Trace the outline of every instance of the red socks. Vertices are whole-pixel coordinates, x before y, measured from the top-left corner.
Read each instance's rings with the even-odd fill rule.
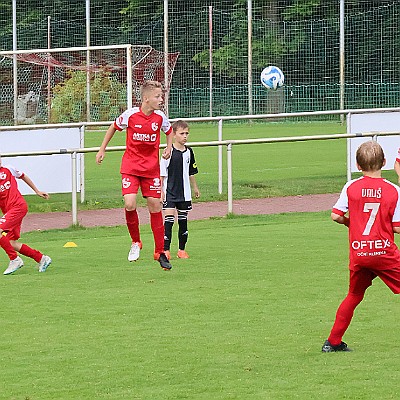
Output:
[[[40,251],[33,249],[28,246],[24,244],[22,244],[21,249],[20,247],[19,253],[25,256],[29,257],[33,259],[38,263],[40,262],[43,255]]]
[[[150,222],[155,244],[155,253],[163,253],[164,251],[164,228],[162,212],[161,211],[153,213],[150,213]]]
[[[131,211],[129,211],[125,209],[125,214],[127,227],[132,240],[132,242],[140,242],[139,220],[138,216],[137,211],[136,209]]]
[[[15,251],[8,238],[4,235],[0,234],[0,245],[4,250],[7,254],[10,260],[14,260],[18,255],[16,251]]]
[[[336,314],[336,318],[329,337],[328,340],[333,346],[339,345],[345,332],[350,324],[354,311],[358,304],[363,300],[364,294],[358,295],[348,293],[348,294],[339,307]]]

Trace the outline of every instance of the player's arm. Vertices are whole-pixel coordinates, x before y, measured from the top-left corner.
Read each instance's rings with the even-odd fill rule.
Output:
[[[45,192],[40,191],[29,177],[25,174],[20,177],[21,181],[22,180],[39,196],[47,200],[48,198],[49,200],[49,194]]]
[[[172,128],[169,133],[166,136],[166,147],[163,152],[161,156],[165,159],[169,159],[171,155],[172,151],[172,147],[174,134],[172,132]]]
[[[189,178],[195,197],[198,198],[200,197],[200,193],[195,176],[196,175],[190,175]]]
[[[394,164],[394,169],[397,175],[398,179],[398,183],[400,184],[400,163],[397,158]]]
[[[400,234],[400,227],[398,226],[394,226],[393,228],[393,232],[397,234]]]
[[[115,133],[117,129],[115,128],[114,123],[112,123],[107,130],[102,143],[98,152],[96,155],[96,160],[97,164],[101,164],[101,163],[104,159],[105,155],[105,151],[108,144],[111,140]]]
[[[331,215],[332,220],[337,223],[340,224],[342,224],[348,227],[350,222],[350,218],[344,215],[340,215],[334,212],[332,212]]]

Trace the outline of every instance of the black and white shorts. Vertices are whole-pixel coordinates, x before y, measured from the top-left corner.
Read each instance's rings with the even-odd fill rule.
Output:
[[[163,209],[176,209],[180,211],[190,211],[192,208],[192,202],[190,201],[179,201],[179,202],[168,200],[163,202]]]

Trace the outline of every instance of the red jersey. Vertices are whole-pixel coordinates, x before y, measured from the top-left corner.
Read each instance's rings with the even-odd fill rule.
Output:
[[[126,150],[123,156],[120,170],[121,174],[126,174],[154,178],[159,177],[160,170],[159,161],[160,130],[163,130],[167,136],[173,131],[170,122],[162,111],[157,110],[149,115],[144,114],[139,107],[135,107],[126,111],[117,118],[114,123],[114,127],[120,131],[126,128]]]
[[[400,252],[394,242],[394,236],[393,227],[400,227],[400,188],[383,178],[373,178],[365,176],[346,183],[338,200],[331,211],[339,215],[344,215],[348,210],[350,219],[349,231],[350,253],[350,270],[356,270],[366,267],[382,270],[400,266]]]
[[[0,208],[4,215],[6,213],[11,209],[17,207],[27,207],[26,202],[23,197],[18,188],[18,185],[15,178],[22,178],[25,174],[10,166],[0,166]]]

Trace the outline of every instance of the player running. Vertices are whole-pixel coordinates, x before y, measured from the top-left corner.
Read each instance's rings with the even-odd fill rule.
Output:
[[[142,195],[146,198],[150,217],[150,222],[155,244],[154,259],[158,261],[163,269],[170,270],[172,266],[164,253],[164,228],[161,201],[160,165],[159,158],[160,130],[165,131],[167,145],[162,154],[163,158],[168,159],[171,154],[173,136],[170,122],[160,109],[163,101],[163,94],[161,84],[155,81],[146,81],[141,88],[141,107],[135,107],[127,110],[123,113],[111,124],[106,133],[99,151],[96,156],[96,161],[99,165],[104,159],[106,147],[116,132],[126,129],[126,149],[123,156],[120,171],[122,178],[122,193],[124,198],[126,222],[132,243],[128,256],[128,261],[135,261],[139,259],[142,243],[140,238],[139,221],[137,211],[137,194],[140,186]]]
[[[349,227],[350,257],[349,267],[350,271],[350,280],[348,294],[338,308],[335,321],[329,336],[322,348],[322,352],[350,351],[346,343],[341,340],[351,321],[355,309],[362,300],[365,292],[377,276],[396,294],[400,294],[400,252],[394,241],[394,233],[400,233],[400,188],[381,177],[381,170],[385,163],[384,153],[380,145],[372,140],[361,144],[356,153],[357,168],[362,171],[363,177],[350,181],[345,185],[337,202],[334,206],[331,214],[333,221]]]
[[[19,243],[20,234],[22,221],[28,211],[28,207],[26,202],[19,190],[16,178],[22,180],[39,196],[47,200],[49,196],[47,193],[40,191],[26,174],[9,165],[3,166],[0,156],[0,208],[3,214],[0,220],[0,245],[6,253],[10,260],[8,267],[2,274],[7,275],[12,274],[24,265],[23,260],[18,256],[17,252],[33,259],[38,263],[38,268],[39,272],[45,272],[52,262],[51,258],[37,250],[31,248],[25,244]]]

